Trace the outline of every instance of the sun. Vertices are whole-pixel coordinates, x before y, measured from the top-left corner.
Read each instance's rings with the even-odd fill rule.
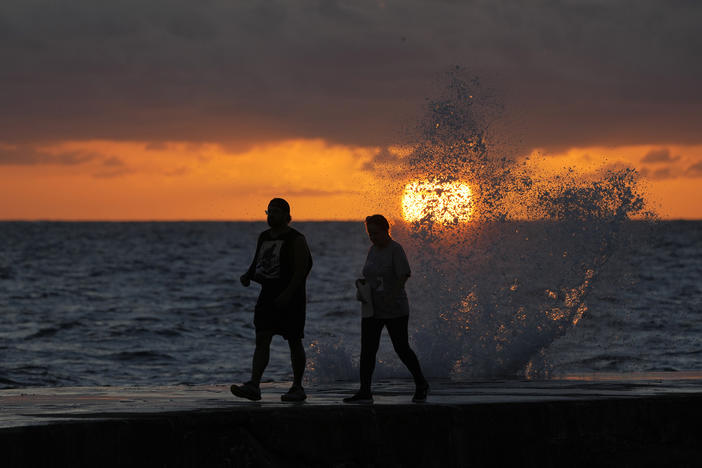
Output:
[[[456,224],[470,221],[474,210],[473,193],[469,185],[462,182],[441,182],[434,180],[417,180],[409,183],[405,186],[402,199],[403,216],[406,221],[411,222],[426,220],[436,223],[447,224]]]

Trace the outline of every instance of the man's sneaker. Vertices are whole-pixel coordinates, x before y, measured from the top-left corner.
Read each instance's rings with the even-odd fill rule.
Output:
[[[287,393],[281,395],[281,400],[287,402],[300,402],[306,400],[307,396],[302,386],[292,386]]]
[[[415,392],[413,397],[412,400],[414,402],[425,402],[427,398],[427,395],[429,391],[429,384],[425,382],[423,385],[420,385],[416,386]]]
[[[241,398],[245,398],[250,400],[255,401],[261,400],[261,392],[259,386],[254,384],[254,383],[250,381],[241,385],[237,385],[233,384],[230,388],[232,394],[236,396]]]
[[[343,403],[373,403],[373,398],[371,393],[362,392],[358,392],[352,396],[343,399]]]

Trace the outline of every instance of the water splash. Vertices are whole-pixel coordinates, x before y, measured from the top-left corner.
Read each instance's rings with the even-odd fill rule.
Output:
[[[432,377],[466,378],[507,376],[548,377],[553,370],[544,357],[547,347],[586,317],[588,295],[597,282],[597,278],[623,240],[622,227],[634,216],[649,216],[634,169],[606,170],[585,174],[570,168],[558,173],[544,174],[536,160],[521,158],[490,129],[500,111],[499,103],[474,79],[469,81],[456,72],[449,74],[449,84],[438,98],[428,101],[426,111],[411,140],[395,152],[399,157],[378,169],[383,188],[370,197],[386,213],[395,219],[392,236],[406,247],[414,271],[408,286],[412,311],[413,341],[426,373]],[[457,205],[440,199],[450,184],[469,185],[470,201]],[[436,187],[432,194],[412,197],[411,211],[401,203],[408,190],[416,192],[432,184]],[[458,207],[466,216],[450,212]]]

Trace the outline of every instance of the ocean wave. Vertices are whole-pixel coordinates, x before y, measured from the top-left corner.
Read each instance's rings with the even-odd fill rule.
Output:
[[[117,361],[136,362],[146,362],[169,361],[173,361],[175,358],[169,354],[153,351],[143,350],[141,351],[127,351],[110,354],[108,357],[113,360]]]

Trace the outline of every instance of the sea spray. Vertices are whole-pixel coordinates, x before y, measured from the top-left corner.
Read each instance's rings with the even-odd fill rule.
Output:
[[[622,226],[634,216],[649,216],[634,169],[596,171],[586,175],[570,167],[556,173],[544,173],[538,160],[521,158],[504,143],[505,137],[489,131],[500,107],[475,79],[466,81],[458,71],[450,74],[447,88],[438,98],[430,100],[411,140],[392,149],[395,158],[384,158],[385,163],[376,167],[376,174],[382,181],[376,193],[369,194],[368,213],[381,211],[393,219],[392,236],[406,248],[414,273],[407,286],[411,305],[410,335],[426,374],[432,378],[547,377],[553,372],[543,350],[582,320],[587,311],[587,296],[597,282],[597,278],[622,241]],[[313,343],[312,378],[320,380],[348,379],[356,370],[340,364],[352,354],[342,343]],[[380,352],[380,361],[388,361],[376,369],[378,377],[405,376],[401,362]]]

